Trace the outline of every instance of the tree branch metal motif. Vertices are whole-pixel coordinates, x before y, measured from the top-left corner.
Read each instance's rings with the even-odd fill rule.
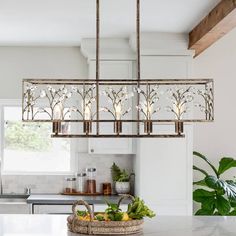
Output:
[[[170,99],[172,103],[172,108],[171,106],[167,106],[166,109],[166,111],[173,113],[175,115],[175,119],[177,120],[181,120],[182,119],[184,114],[188,112],[189,108],[187,106],[188,103],[192,102],[194,98],[192,90],[192,88],[191,86],[186,89],[182,88],[168,89],[167,91],[170,95],[169,99]]]
[[[55,119],[55,113],[54,113],[56,106],[61,105],[62,109],[62,117],[59,119],[64,120],[66,114],[64,114],[64,104],[66,100],[72,96],[72,92],[68,92],[68,90],[65,85],[64,85],[59,88],[54,88],[50,85],[47,85],[47,89],[42,89],[38,95],[35,93],[37,89],[37,87],[32,85],[30,85],[26,87],[26,91],[24,93],[24,100],[26,104],[26,105],[23,109],[23,115],[26,111],[27,115],[27,120],[29,120],[31,114],[31,119],[34,120],[39,113],[43,113],[47,115],[51,120]],[[41,107],[36,108],[36,106],[40,99],[46,99],[47,103],[45,104],[45,108]]]
[[[78,88],[80,87],[72,86],[72,92],[79,96],[81,101],[81,109],[75,106],[71,108],[70,107],[70,112],[76,112],[80,115],[83,120],[93,120],[94,116],[96,115],[97,111],[94,112],[92,108],[93,103],[95,103],[97,97],[95,92],[96,86],[95,84],[92,85],[88,87],[83,86],[82,90]]]
[[[111,104],[111,108],[107,107],[103,107],[99,110],[101,111],[110,113],[114,119],[115,120],[119,120],[131,111],[131,107],[127,108],[124,106],[126,105],[128,100],[134,96],[134,93],[132,92],[128,92],[127,88],[125,85],[124,87],[120,87],[118,91],[111,87],[107,87],[106,89],[101,92],[101,96],[102,95],[108,98],[108,102]]]
[[[59,88],[55,88],[50,85],[47,86],[47,89],[42,89],[38,95],[36,94],[37,86],[28,85],[24,94],[24,101],[26,105],[23,110],[23,114],[27,113],[26,118],[27,120],[31,119],[34,120],[38,114],[42,114],[43,113],[47,115],[50,120],[59,119],[55,117],[55,109],[59,104],[62,110],[60,120],[64,120],[68,114],[70,118],[72,112],[78,113],[82,119],[92,119],[97,112],[92,112],[92,104],[96,101],[96,97],[95,92],[96,85],[93,85],[86,89],[85,88],[79,89],[80,87],[72,86],[70,90],[64,85]],[[76,106],[65,108],[65,103],[67,99],[72,97],[73,93],[75,96],[79,96],[82,103],[80,109]],[[37,102],[39,106],[39,99],[46,99],[46,104],[44,104],[44,107],[40,106],[36,108]],[[90,114],[89,117],[86,117],[86,114]]]
[[[135,92],[136,92],[141,95],[142,95],[143,99],[137,107],[136,107],[138,111],[140,111],[144,116],[146,120],[151,120],[153,115],[159,111],[160,109],[160,107],[155,107],[155,106],[159,100],[159,91],[158,93],[159,86],[155,85],[152,89],[150,85],[147,85],[146,87],[146,91],[143,89],[139,88],[135,88]]]
[[[206,120],[214,120],[214,100],[213,89],[210,85],[206,85],[205,90],[197,90],[197,94],[202,98],[205,104],[206,105],[200,104],[195,104],[195,106],[200,108],[200,111],[204,112],[206,116]]]

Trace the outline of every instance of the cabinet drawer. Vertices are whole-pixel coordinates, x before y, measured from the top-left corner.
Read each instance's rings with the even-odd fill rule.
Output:
[[[34,214],[71,214],[72,212],[72,205],[34,205]]]

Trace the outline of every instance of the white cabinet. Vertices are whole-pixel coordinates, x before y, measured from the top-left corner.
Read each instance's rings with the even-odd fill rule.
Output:
[[[192,162],[193,140],[192,125],[185,125],[185,138],[165,139],[139,139],[137,142],[137,152],[135,164],[136,182],[136,194],[141,196],[152,209],[159,215],[192,215]],[[142,78],[165,79],[182,79],[190,77],[191,73],[191,56],[157,56],[151,55],[153,56],[142,56]],[[173,133],[173,125],[157,125],[158,129],[164,133]]]
[[[34,205],[33,208],[33,213],[36,214],[71,214],[72,212],[72,205]]]
[[[116,139],[118,138],[106,138],[92,139],[92,138],[88,140],[88,152],[91,154],[132,154],[133,152],[132,143],[132,139],[122,138]],[[101,79],[132,79],[133,75],[132,74],[133,69],[132,65],[132,61],[102,61],[100,67],[100,75]],[[95,65],[95,61],[89,61],[89,78],[94,79],[96,70]],[[99,128],[104,131],[108,134],[112,132],[113,128],[112,127],[113,124],[102,123]],[[123,132],[131,133],[132,126],[124,125],[123,126]],[[107,102],[105,98],[100,100],[101,106],[107,106]],[[103,114],[99,115],[106,119],[112,119],[112,117],[109,117],[109,114]],[[128,114],[128,115],[132,117],[132,114]],[[129,105],[132,106],[132,104]]]
[[[15,203],[11,202],[3,202],[5,203],[0,203],[0,214],[29,214],[30,212],[30,205],[26,203],[24,203],[18,202],[20,203],[14,202]]]

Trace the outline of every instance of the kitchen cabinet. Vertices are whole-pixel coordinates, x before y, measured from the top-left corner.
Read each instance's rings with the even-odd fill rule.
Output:
[[[34,204],[32,213],[35,214],[71,214],[72,212],[72,205],[35,205]]]
[[[5,203],[0,203],[0,214],[29,214],[30,212],[30,205],[26,203],[18,202],[20,203],[14,202],[3,202]]]
[[[133,154],[133,143],[132,139],[122,138],[119,139],[115,138],[108,138],[94,139],[92,138],[88,140],[88,153],[93,154]],[[100,74],[101,79],[132,79],[133,75],[133,65],[132,61],[101,61],[100,70]],[[113,132],[113,124],[102,123],[100,126],[103,131],[107,134]],[[95,78],[95,73],[96,69],[94,60],[89,62],[89,78]],[[123,133],[131,133],[132,125],[123,124]],[[111,119],[110,114],[103,113],[99,116],[105,119]],[[105,99],[101,98],[100,102],[101,106],[105,106],[109,105]],[[132,113],[130,113],[124,118],[132,118]],[[132,103],[127,106],[132,107]]]
[[[180,138],[166,139],[162,138],[156,139],[137,139],[137,150],[135,163],[136,185],[136,194],[142,197],[149,206],[159,215],[192,215],[192,164],[193,136],[192,125],[190,124],[184,126],[185,138]],[[145,48],[141,59],[142,68],[141,72],[142,78],[157,79],[183,79],[191,77],[191,69],[192,55],[187,49],[187,43],[185,52],[176,51],[170,52],[167,44],[171,42],[166,41],[160,50],[153,51],[152,55],[145,54]],[[163,133],[173,133],[174,129],[173,125],[163,124],[153,127]],[[175,43],[174,37],[171,43]]]

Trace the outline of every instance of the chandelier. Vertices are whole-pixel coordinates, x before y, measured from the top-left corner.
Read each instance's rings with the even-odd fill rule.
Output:
[[[77,80],[63,79],[23,79],[22,112],[22,120],[28,122],[52,122],[52,137],[75,138],[82,137],[87,138],[91,137],[96,138],[133,138],[138,137],[143,138],[148,137],[173,138],[184,137],[184,124],[195,122],[209,122],[214,120],[214,83],[212,79],[141,79],[140,46],[140,0],[137,0],[137,79],[133,80],[119,79],[100,79],[100,1],[96,0],[96,78],[92,80],[90,79]],[[158,128],[160,124],[171,124],[174,130],[164,134]]]

